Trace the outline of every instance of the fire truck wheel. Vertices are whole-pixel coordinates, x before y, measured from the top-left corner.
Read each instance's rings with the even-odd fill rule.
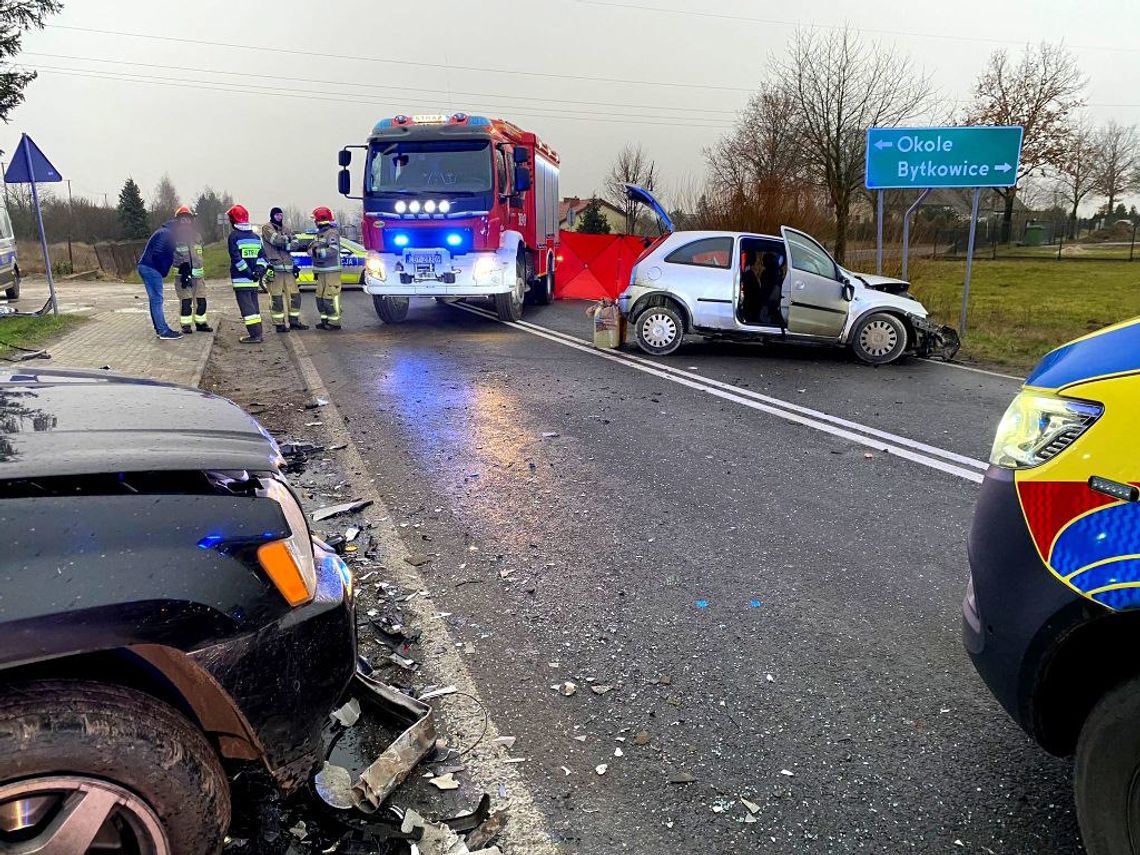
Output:
[[[396,297],[380,295],[373,295],[373,304],[378,317],[386,324],[395,324],[404,321],[407,317],[409,306],[409,297]]]
[[[533,302],[538,305],[549,305],[553,302],[554,296],[554,276],[553,259],[548,259],[548,267],[546,275],[539,278],[534,279],[531,286],[531,292],[533,296]]]
[[[521,321],[524,300],[526,291],[525,264],[520,258],[516,265],[515,285],[512,291],[505,294],[496,294],[494,299],[498,318],[502,321]]]

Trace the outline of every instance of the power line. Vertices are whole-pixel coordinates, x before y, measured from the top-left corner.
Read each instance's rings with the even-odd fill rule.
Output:
[[[229,81],[192,80],[98,70],[89,70],[30,65],[33,70],[83,78],[191,88],[208,91],[274,97],[314,99],[364,106],[368,104],[380,107],[380,102],[366,102],[359,99],[333,96],[320,91],[308,90],[287,91],[254,85],[241,86]],[[675,116],[656,116],[652,115],[626,116],[593,113],[586,115],[578,115],[557,110],[547,111],[532,107],[520,109],[511,105],[494,105],[493,110],[509,110],[515,115],[535,117],[545,119],[563,119],[573,121],[613,123],[676,128],[685,127],[720,130],[726,128],[725,123],[714,123],[681,119]],[[384,108],[395,109],[388,102],[383,103]],[[664,121],[645,121],[659,119]]]
[[[21,57],[39,57],[108,64],[117,66],[126,65],[164,70],[235,76],[246,78],[259,78],[277,81],[300,82],[328,86],[344,86],[387,91],[391,90],[424,93],[438,95],[457,95],[481,98],[501,98],[515,100],[534,101],[532,97],[502,93],[451,91],[414,87],[384,85],[347,81],[246,72],[226,71],[186,66],[118,60],[111,60],[95,57],[29,52],[23,52]],[[721,117],[731,117],[735,115],[734,111],[721,109],[693,108],[682,106],[658,105],[551,98],[544,96],[541,100],[545,103],[614,107],[625,109],[668,110],[692,113],[709,113]]]
[[[751,23],[812,29],[842,29],[847,25],[823,24],[813,23],[809,24],[781,19],[746,16],[618,2],[611,0],[574,0],[582,5],[678,15],[731,21],[738,23]],[[858,26],[851,26],[853,31],[872,34],[947,40],[963,42],[1024,45],[1026,40],[1007,39],[979,36],[965,36],[943,33],[906,31]],[[1070,45],[1073,49],[1131,53],[1140,52],[1140,48],[1093,45]]]
[[[562,74],[478,66],[443,65],[439,63],[429,63],[406,60],[383,59],[378,57],[352,54],[338,54],[336,58],[383,64],[427,68],[437,71],[446,68],[452,70],[538,78],[666,87],[712,90],[751,93],[750,88],[698,83],[687,83]],[[224,47],[314,57],[327,61],[330,57],[326,52],[310,51],[273,46],[243,44],[93,28],[56,24],[46,24],[47,28],[170,42],[211,47]]]

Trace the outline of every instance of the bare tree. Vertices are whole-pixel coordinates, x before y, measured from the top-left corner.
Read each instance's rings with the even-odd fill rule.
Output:
[[[1107,199],[1106,207],[1111,218],[1115,203],[1120,197],[1140,188],[1140,145],[1135,126],[1124,126],[1110,120],[1097,134],[1099,154],[1094,170],[1095,191]]]
[[[1083,200],[1094,190],[1096,165],[1101,161],[1098,140],[1098,136],[1090,126],[1082,118],[1070,128],[1069,141],[1064,157],[1057,163],[1057,187],[1063,200],[1070,206],[1068,235],[1071,239],[1077,237],[1078,210]]]
[[[168,174],[164,174],[156,185],[148,212],[149,221],[152,229],[156,228],[166,221],[173,217],[176,210],[182,203],[179,198],[177,191]]]
[[[845,256],[851,205],[864,182],[866,129],[873,126],[895,125],[924,111],[932,91],[929,75],[908,59],[883,46],[863,41],[848,25],[841,29],[826,31],[802,30],[795,33],[789,58],[777,66],[779,85],[796,103],[794,131],[800,140],[816,181],[825,188],[835,215],[835,257],[842,262]]]
[[[807,164],[797,132],[799,117],[798,102],[791,91],[786,89],[769,89],[752,95],[731,131],[704,153],[714,184],[722,191],[746,190],[751,185],[779,185],[801,181],[806,177]]]
[[[627,144],[620,152],[604,182],[604,187],[607,199],[624,212],[627,234],[635,233],[637,223],[638,205],[627,198],[625,184],[636,184],[651,192],[656,188],[658,177],[656,163],[644,150],[641,145]]]
[[[1064,46],[1043,43],[1036,47],[1029,46],[1019,61],[1013,62],[1006,50],[998,50],[991,54],[975,85],[973,102],[966,115],[967,124],[1020,125],[1024,130],[1020,165],[1014,186],[999,191],[1004,202],[1003,241],[1009,241],[1015,198],[1021,180],[1049,166],[1060,167],[1070,147],[1069,134],[1072,115],[1084,104],[1083,93],[1086,81],[1072,54]]]

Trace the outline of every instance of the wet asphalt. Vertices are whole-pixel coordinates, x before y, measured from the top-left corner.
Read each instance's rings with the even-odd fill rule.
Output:
[[[306,344],[411,549],[434,556],[422,569],[459,645],[470,645],[469,663],[501,732],[517,736],[514,755],[564,851],[586,853],[1079,852],[1068,761],[1048,757],[1030,743],[985,691],[960,645],[960,605],[967,573],[965,542],[977,486],[964,478],[898,458],[449,306],[420,301],[403,325],[382,326],[365,294],[344,295],[344,332],[307,335]],[[982,460],[1017,380],[915,360],[874,370],[831,350],[707,343],[696,339],[667,360],[678,368]],[[583,303],[528,308],[525,321],[585,339],[589,331]],[[552,689],[566,680],[579,687],[569,698]]]

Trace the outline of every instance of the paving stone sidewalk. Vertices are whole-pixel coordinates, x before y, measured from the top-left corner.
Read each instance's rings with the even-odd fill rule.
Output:
[[[174,341],[160,341],[155,335],[150,320],[145,290],[141,284],[114,282],[75,282],[57,283],[60,312],[85,316],[87,321],[44,345],[51,358],[30,363],[40,367],[106,369],[117,373],[198,387],[216,334],[197,332]],[[232,332],[236,311],[231,288],[225,282],[208,282],[207,289],[209,322],[215,328]],[[39,307],[49,297],[46,279],[24,280],[18,307],[25,312]],[[167,320],[177,330],[178,302],[168,284],[165,304]]]

